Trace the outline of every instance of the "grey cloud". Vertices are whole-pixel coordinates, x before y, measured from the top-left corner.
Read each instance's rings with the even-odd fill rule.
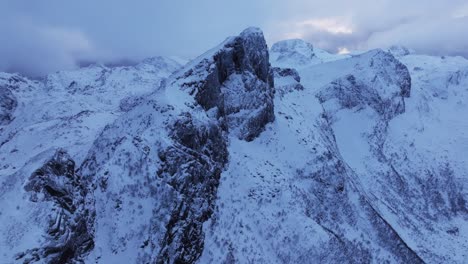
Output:
[[[36,76],[60,69],[69,69],[91,62],[112,63],[124,61],[137,61],[149,56],[162,55],[176,55],[186,58],[194,57],[222,41],[228,36],[237,34],[243,29],[252,25],[261,26],[262,16],[256,14],[269,11],[261,8],[260,1],[253,5],[244,0],[242,4],[224,1],[202,0],[195,1],[173,0],[157,0],[126,1],[118,0],[96,1],[92,0],[72,1],[50,0],[38,1],[6,0],[0,4],[0,42],[8,44],[0,46],[0,55],[3,59],[0,63],[0,71],[17,71]],[[90,47],[83,47],[82,42],[87,42]],[[56,34],[47,34],[52,30]]]
[[[378,47],[384,47],[391,43],[399,44],[410,47],[419,53],[439,55],[460,55],[468,57],[468,39],[465,37],[468,36],[468,17],[433,20],[422,19],[403,24],[384,32],[377,32],[370,37],[367,42],[369,47],[373,48]]]
[[[187,58],[194,57],[222,41],[227,36],[237,34],[249,25],[263,28],[268,43],[291,37],[301,37],[319,47],[335,52],[340,48],[363,49],[387,46],[400,43],[422,52],[437,54],[466,55],[468,41],[465,37],[468,27],[462,25],[468,12],[468,5],[465,0],[442,1],[438,0],[381,0],[329,0],[325,2],[316,0],[247,0],[229,1],[207,0],[143,0],[139,1],[111,0],[96,1],[92,0],[73,1],[51,0],[38,1],[7,0],[0,2],[0,71],[18,71],[31,75],[41,75],[60,69],[70,69],[91,62],[113,63],[138,61],[146,57],[157,55],[176,55]]]
[[[34,23],[27,18],[20,17],[8,18],[4,16],[3,21],[0,25],[1,46],[0,47],[0,71],[19,72],[31,76],[38,76],[59,70],[75,68],[79,60],[88,56],[94,57],[94,49],[92,43],[83,33],[78,30],[73,29],[40,25]]]
[[[275,41],[289,36],[301,37],[319,47],[334,52],[345,47],[351,50],[356,49],[360,50],[380,47],[384,48],[394,44],[402,44],[421,52],[431,54],[463,55],[468,57],[466,50],[468,39],[463,37],[467,33],[468,27],[463,26],[464,16],[468,16],[468,3],[463,0],[441,1],[437,0],[415,1],[391,0],[376,1],[370,0],[352,0],[348,1],[330,0],[325,3],[321,1],[292,0],[290,6],[283,12],[287,14],[282,21],[271,24],[269,30]],[[330,32],[313,26],[307,27],[299,23],[309,19],[321,20],[332,19],[341,24],[352,29],[352,33]],[[290,32],[297,32],[296,36]]]

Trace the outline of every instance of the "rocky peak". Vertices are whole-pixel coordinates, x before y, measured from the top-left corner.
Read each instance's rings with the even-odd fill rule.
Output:
[[[197,103],[207,110],[216,108],[220,118],[224,118],[230,131],[239,138],[249,141],[254,139],[262,131],[267,123],[274,120],[273,102],[274,92],[273,76],[269,61],[269,53],[262,31],[256,28],[248,28],[237,37],[228,38],[225,42],[191,62],[175,76],[174,81],[169,85],[179,87],[193,95]]]

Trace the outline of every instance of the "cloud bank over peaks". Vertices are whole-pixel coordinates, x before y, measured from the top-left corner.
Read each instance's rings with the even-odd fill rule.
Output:
[[[2,18],[8,22],[0,24],[0,35],[4,38],[0,50],[0,71],[19,72],[31,76],[38,76],[59,70],[70,69],[76,68],[79,61],[91,57],[96,57],[97,52],[94,47],[92,42],[84,33],[77,29],[54,26],[40,25],[26,18]]]
[[[325,2],[317,0],[240,0],[233,2],[210,0],[189,1],[179,0],[143,0],[136,2],[116,0],[83,0],[78,2],[57,0],[31,1],[20,0],[5,0],[0,2],[0,71],[17,71],[30,76],[40,76],[57,70],[70,69],[96,62],[111,64],[134,62],[157,55],[193,58],[219,43],[228,36],[237,34],[247,27],[254,26],[262,28],[267,41],[270,46],[276,41],[293,38],[301,38],[319,48],[338,53],[376,48],[385,48],[396,44],[405,46],[418,52],[433,55],[461,55],[468,58],[468,11],[468,2],[464,0],[443,1],[439,0],[329,0]]]

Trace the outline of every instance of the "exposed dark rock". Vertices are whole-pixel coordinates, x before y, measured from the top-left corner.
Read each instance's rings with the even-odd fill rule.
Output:
[[[219,116],[225,118],[230,130],[241,139],[251,141],[263,131],[265,125],[274,120],[274,108],[273,104],[274,92],[273,72],[270,68],[268,49],[262,32],[255,28],[248,28],[237,37],[230,39],[211,57],[200,59],[194,65],[190,65],[181,71],[176,78],[182,87],[194,95],[197,102],[206,110],[217,107]]]
[[[75,173],[75,163],[67,153],[63,150],[58,150],[53,157],[42,167],[34,172],[30,177],[24,188],[30,193],[30,200],[33,202],[51,202],[55,210],[51,210],[50,223],[47,229],[46,243],[43,247],[30,249],[17,255],[17,260],[21,260],[25,263],[30,263],[40,261],[46,263],[83,263],[83,258],[94,246],[93,235],[94,213],[92,205],[87,207],[88,183]]]
[[[381,50],[375,50],[368,53],[374,54],[370,61],[369,65],[376,73],[373,77],[371,82],[375,89],[381,93],[390,88],[391,91],[389,95],[394,96],[400,95],[400,96],[405,98],[410,97],[411,89],[411,77],[407,67],[394,57],[391,53],[385,52]],[[387,84],[391,87],[386,87]]]
[[[300,82],[301,80],[298,72],[297,71],[297,70],[290,68],[283,68],[276,67],[272,68],[275,77],[287,77],[289,76],[293,78],[296,82]]]
[[[218,125],[214,124],[198,127],[193,123],[194,121],[189,113],[185,113],[170,128],[175,145],[158,154],[165,163],[158,172],[158,177],[169,179],[169,184],[183,197],[173,211],[167,226],[167,230],[161,246],[161,250],[157,257],[157,263],[192,263],[198,259],[202,252],[204,244],[202,226],[211,216],[222,169],[227,161],[228,154],[224,133]]]

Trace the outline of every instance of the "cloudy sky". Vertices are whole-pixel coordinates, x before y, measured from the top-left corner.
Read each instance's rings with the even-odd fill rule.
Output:
[[[295,0],[239,0],[235,1],[219,0],[82,0],[78,1],[46,0],[37,1],[23,0],[1,0],[0,5],[0,71],[16,71],[32,76],[38,76],[62,69],[72,69],[83,63],[96,61],[106,63],[141,60],[146,57],[158,55],[173,55],[189,58],[196,56],[231,35],[235,35],[248,26],[257,26],[263,29],[267,41],[270,45],[276,41],[289,38],[302,38],[321,48],[334,52],[357,49],[362,50],[394,44],[402,44],[422,53],[468,56],[468,1],[464,0]]]

